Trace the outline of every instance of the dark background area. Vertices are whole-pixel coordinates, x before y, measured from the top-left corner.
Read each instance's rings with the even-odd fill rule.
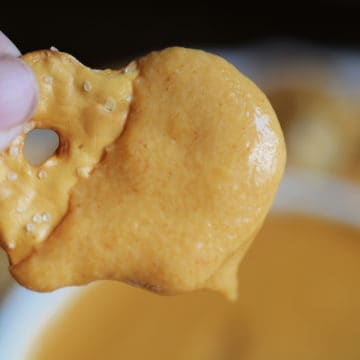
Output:
[[[37,10],[30,14],[24,9],[20,11],[2,11],[0,15],[0,28],[9,38],[13,40],[22,52],[54,46],[63,51],[69,52],[89,66],[98,66],[144,54],[148,51],[174,45],[197,47],[245,46],[253,43],[274,39],[282,39],[308,42],[323,45],[360,49],[360,41],[359,6],[348,3],[336,8],[330,6],[328,1],[318,5],[317,10],[310,6],[298,10],[296,2],[291,4],[293,8],[286,12],[282,7],[265,9],[256,2],[253,8],[240,7],[243,11],[234,8],[231,15],[213,14],[191,15],[139,15],[137,11],[119,8],[115,9],[105,3],[92,11],[66,8]]]

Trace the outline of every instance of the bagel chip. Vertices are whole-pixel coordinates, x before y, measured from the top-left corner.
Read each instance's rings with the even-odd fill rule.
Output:
[[[64,286],[85,284],[95,280],[108,279],[118,280],[162,294],[171,295],[202,289],[215,289],[235,299],[237,285],[236,274],[238,265],[263,222],[272,202],[283,173],[285,162],[285,147],[282,132],[275,114],[264,94],[234,67],[222,58],[202,51],[182,48],[168,48],[142,57],[121,70],[90,70],[68,54],[47,50],[33,52],[22,57],[32,68],[38,80],[40,95],[38,107],[23,133],[1,154],[0,175],[0,222],[1,244],[9,255],[11,274],[25,287],[39,291],[50,291]],[[31,166],[22,154],[27,131],[34,128],[55,130],[59,137],[59,146],[55,154],[39,166]]]

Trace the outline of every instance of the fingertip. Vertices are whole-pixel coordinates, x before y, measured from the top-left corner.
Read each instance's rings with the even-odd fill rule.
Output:
[[[20,59],[8,56],[2,56],[0,59],[0,130],[10,129],[24,122],[30,118],[36,107],[37,103],[38,91],[36,78],[29,66]]]

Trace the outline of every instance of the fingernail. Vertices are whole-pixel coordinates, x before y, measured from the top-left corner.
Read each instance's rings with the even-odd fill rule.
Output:
[[[29,119],[35,110],[37,102],[37,83],[34,75],[30,68],[21,60],[17,58],[8,56],[2,56],[0,59],[0,130],[10,129],[17,125],[22,123]]]
[[[6,55],[11,55],[15,57],[19,56],[20,55],[20,51],[17,48],[12,41],[9,40],[5,34],[1,31],[0,32],[0,54],[3,55],[8,54]]]
[[[4,150],[9,144],[12,140],[16,138],[21,132],[23,128],[23,126],[22,125],[18,125],[8,130],[1,130],[0,133],[0,151]]]

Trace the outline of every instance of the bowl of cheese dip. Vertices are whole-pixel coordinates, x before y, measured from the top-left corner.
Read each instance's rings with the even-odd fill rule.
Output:
[[[72,359],[116,359],[120,357],[135,359],[190,359],[236,358],[249,359],[301,359],[306,358],[327,359],[356,358],[360,351],[358,340],[360,331],[357,325],[360,320],[360,292],[357,285],[360,271],[360,190],[356,185],[333,177],[293,170],[286,173],[271,212],[239,269],[239,296],[237,301],[232,303],[216,293],[204,292],[172,297],[162,297],[118,283],[106,281],[80,288],[67,288],[47,294],[34,293],[12,283],[0,305],[0,358],[15,360]]]

